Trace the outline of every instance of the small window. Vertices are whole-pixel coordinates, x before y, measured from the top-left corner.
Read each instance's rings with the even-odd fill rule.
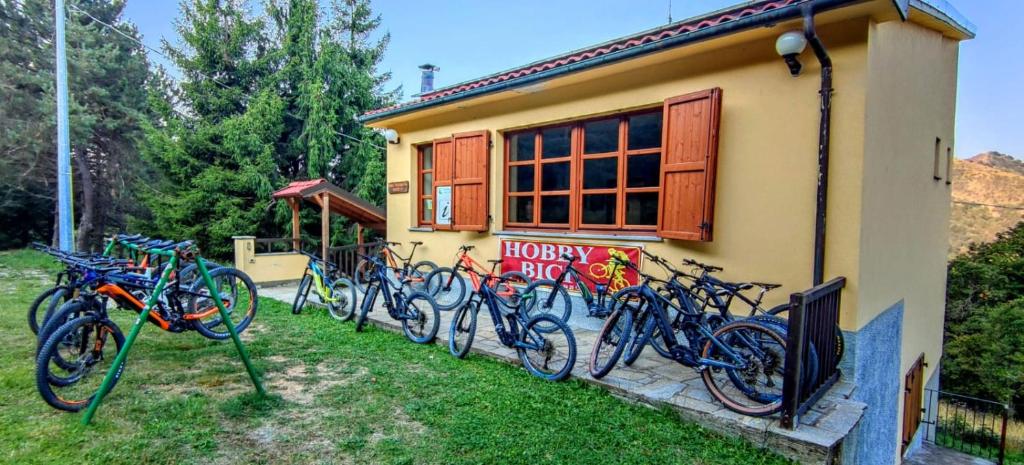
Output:
[[[433,202],[433,184],[434,172],[433,147],[430,145],[424,145],[417,148],[418,169],[417,170],[418,174],[417,178],[418,182],[417,192],[418,216],[418,224],[421,226],[430,226],[433,222],[434,215]]]
[[[936,138],[935,141],[934,151],[933,174],[933,179],[937,181],[942,179],[940,171],[941,159],[941,138]]]
[[[946,185],[951,185],[952,183],[954,163],[954,156],[951,147],[947,147],[946,152],[947,166],[946,170],[947,174],[946,181]]]

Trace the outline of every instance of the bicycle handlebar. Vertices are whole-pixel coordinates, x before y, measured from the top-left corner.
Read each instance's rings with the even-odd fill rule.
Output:
[[[707,272],[718,272],[723,271],[723,268],[715,266],[702,263],[692,259],[685,259],[681,262],[685,265],[693,266],[701,269]]]

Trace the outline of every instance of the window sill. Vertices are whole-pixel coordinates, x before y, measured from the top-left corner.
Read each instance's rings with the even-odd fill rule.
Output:
[[[603,234],[597,233],[577,233],[546,231],[497,231],[492,234],[501,237],[524,237],[547,238],[580,239],[614,240],[619,241],[648,242],[663,242],[663,238],[653,235],[642,235],[638,234],[630,235]]]
[[[433,232],[434,230],[433,228],[429,227],[410,227],[409,226],[408,231],[413,232]]]

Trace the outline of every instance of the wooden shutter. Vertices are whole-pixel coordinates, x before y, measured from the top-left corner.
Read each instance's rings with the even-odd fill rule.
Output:
[[[453,135],[453,186],[452,201],[453,207],[452,228],[456,230],[471,231],[487,231],[488,227],[490,138],[487,130]]]
[[[454,162],[453,151],[453,142],[452,138],[446,138],[433,141],[433,153],[434,175],[433,187],[434,215],[434,229],[444,230],[448,230],[452,229],[452,224],[439,224],[437,218],[441,211],[438,203],[439,197],[437,193],[438,187],[445,186],[452,186]]]
[[[904,408],[903,413],[902,438],[902,450],[904,453],[913,439],[921,423],[922,416],[924,379],[924,354],[922,354],[910,369],[905,376]]]
[[[672,98],[665,101],[663,112],[663,157],[661,169],[658,233],[661,237],[686,240],[712,241],[712,223],[714,208],[715,176],[722,89],[716,88]]]

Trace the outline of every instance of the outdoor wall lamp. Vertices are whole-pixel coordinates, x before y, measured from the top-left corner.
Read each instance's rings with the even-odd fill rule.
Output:
[[[789,68],[791,75],[795,77],[801,73],[802,65],[797,57],[804,51],[807,45],[807,39],[803,31],[788,31],[779,36],[776,42],[776,51],[782,57]]]
[[[389,144],[398,144],[400,139],[399,140],[399,135],[397,131],[393,129],[387,128],[389,129],[384,129],[381,133]]]

